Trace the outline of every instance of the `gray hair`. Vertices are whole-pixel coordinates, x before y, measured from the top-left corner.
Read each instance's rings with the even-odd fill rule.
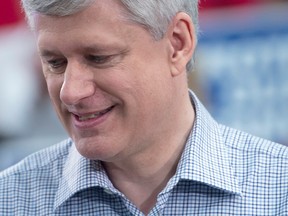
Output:
[[[148,29],[156,40],[160,40],[166,32],[169,24],[175,15],[179,12],[184,12],[188,14],[191,18],[195,26],[196,36],[198,32],[198,4],[199,0],[120,0],[127,10],[128,14],[128,19],[141,25]],[[96,1],[97,0],[26,0],[22,0],[22,5],[25,11],[28,22],[32,29],[34,25],[32,15],[38,13],[53,16],[65,16],[74,14],[84,9]],[[194,59],[192,58],[188,63],[186,67],[187,71],[191,71],[194,64]]]

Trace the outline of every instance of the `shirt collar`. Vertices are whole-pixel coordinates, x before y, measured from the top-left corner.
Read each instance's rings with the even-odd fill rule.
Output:
[[[179,163],[175,177],[182,179],[197,181],[228,192],[241,195],[241,192],[236,179],[233,168],[231,165],[229,154],[229,148],[226,147],[218,124],[214,120],[206,110],[192,91],[189,91],[191,101],[195,108],[196,116],[193,128],[187,140],[186,146]],[[120,193],[113,186],[101,164],[101,162],[88,160],[79,154],[74,145],[72,145],[63,169],[63,173],[59,183],[58,190],[56,194],[54,206],[55,210],[76,193],[82,190],[92,187],[99,187],[110,190],[115,193]],[[165,188],[169,190],[169,185]]]
[[[234,169],[231,164],[230,149],[225,144],[223,136],[219,125],[210,115],[192,91],[189,91],[190,97],[195,110],[196,115],[193,128],[187,140],[185,148],[179,163],[175,177],[182,179],[191,180],[203,183],[207,185],[224,191],[229,193],[236,194],[241,196],[241,192],[235,173]]]
[[[113,186],[106,173],[100,161],[96,161],[90,160],[80,155],[76,149],[75,145],[72,145],[63,169],[62,177],[61,177],[55,199],[54,206],[54,211],[59,207],[71,197],[76,193],[82,190],[93,187],[100,187],[106,189],[113,190]]]

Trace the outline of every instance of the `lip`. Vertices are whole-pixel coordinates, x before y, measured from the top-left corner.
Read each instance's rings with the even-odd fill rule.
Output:
[[[72,122],[75,127],[80,130],[85,130],[94,128],[101,125],[102,124],[107,121],[108,118],[114,110],[115,109],[115,105],[108,107],[109,111],[106,112],[97,117],[84,120],[80,120],[80,116],[88,116],[99,112],[100,111],[85,113],[76,113],[72,112]]]

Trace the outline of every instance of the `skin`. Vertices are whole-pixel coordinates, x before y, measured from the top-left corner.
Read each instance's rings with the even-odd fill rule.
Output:
[[[81,12],[71,16],[57,17],[38,15],[34,17],[36,34],[44,73],[52,103],[62,123],[75,143],[77,149],[84,157],[94,160],[101,160],[114,186],[124,193],[141,211],[147,214],[155,206],[157,196],[175,172],[177,164],[194,121],[194,112],[188,94],[185,66],[193,54],[196,45],[194,29],[192,22],[188,15],[180,13],[175,17],[163,39],[155,41],[148,31],[140,26],[129,22],[121,16],[122,5],[113,0],[106,0],[97,2]],[[99,117],[88,120],[84,119],[91,114],[99,111],[108,112]],[[79,116],[85,117],[81,122]]]

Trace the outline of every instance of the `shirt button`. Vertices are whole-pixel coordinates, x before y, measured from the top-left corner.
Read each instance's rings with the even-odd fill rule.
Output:
[[[107,189],[104,189],[104,192],[110,195],[113,195],[114,194],[111,190]]]

